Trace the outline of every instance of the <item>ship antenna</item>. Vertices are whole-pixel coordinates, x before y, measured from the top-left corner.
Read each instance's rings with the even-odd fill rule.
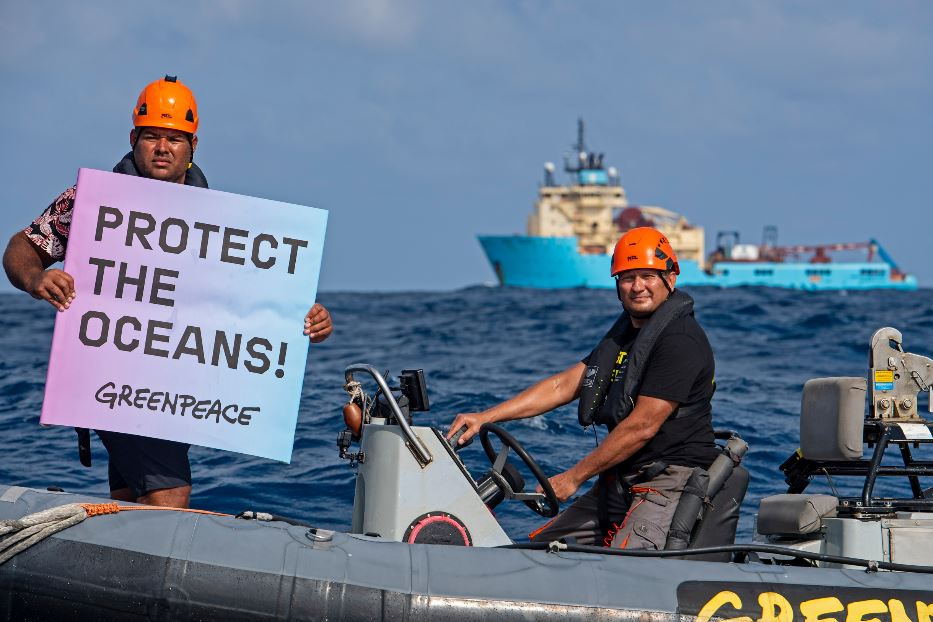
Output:
[[[587,153],[584,138],[584,122],[582,117],[578,117],[577,141],[574,147],[574,152],[572,157],[565,155],[564,160],[565,163],[564,170],[569,173],[576,173],[589,166],[592,168],[592,164],[587,161],[589,154]]]
[[[576,148],[577,153],[582,153],[586,152],[586,148],[584,138],[584,121],[582,117],[579,117],[578,120],[577,141]]]

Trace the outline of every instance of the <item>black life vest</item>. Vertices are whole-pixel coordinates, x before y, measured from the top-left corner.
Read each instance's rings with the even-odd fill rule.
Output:
[[[583,427],[596,423],[605,425],[611,430],[631,413],[651,354],[659,337],[673,320],[693,314],[693,298],[676,288],[640,329],[628,355],[623,389],[616,402],[608,408],[602,407],[609,388],[612,371],[619,353],[620,339],[630,323],[628,313],[623,312],[597,346],[590,357],[583,377],[578,407],[578,420]],[[708,402],[693,406],[681,406],[669,418],[677,418],[708,413],[710,409]]]
[[[208,188],[208,183],[204,174],[197,164],[192,162],[191,167],[187,170],[185,178],[185,185],[203,188]],[[133,157],[133,153],[129,151],[113,168],[113,172],[135,176],[140,176]]]

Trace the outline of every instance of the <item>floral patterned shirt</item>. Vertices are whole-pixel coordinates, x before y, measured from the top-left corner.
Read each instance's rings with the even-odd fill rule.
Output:
[[[42,214],[35,219],[31,225],[24,229],[24,234],[38,247],[43,250],[55,260],[59,261],[64,260],[70,228],[76,190],[76,186],[73,186],[57,197],[46,209]]]

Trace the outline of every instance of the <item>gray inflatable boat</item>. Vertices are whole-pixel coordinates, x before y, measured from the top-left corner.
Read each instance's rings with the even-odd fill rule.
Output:
[[[933,489],[922,487],[933,475],[933,464],[913,455],[933,446],[932,424],[917,415],[917,393],[933,384],[933,360],[903,351],[898,331],[883,328],[872,337],[871,378],[823,378],[805,384],[801,412],[801,447],[781,466],[789,491],[761,501],[755,543],[731,543],[748,474],[739,465],[741,440],[724,434],[723,469],[710,468],[709,486],[692,504],[685,498],[666,551],[640,552],[581,546],[571,542],[516,544],[508,538],[488,508],[516,499],[545,516],[558,510],[552,491],[528,494],[509,456],[518,456],[538,479],[548,481],[519,442],[493,425],[481,435],[493,467],[476,481],[438,430],[410,425],[409,413],[429,407],[418,370],[404,372],[394,388],[370,365],[350,365],[346,385],[360,409],[361,421],[341,434],[340,453],[358,468],[351,532],[332,532],[272,516],[228,516],[162,509],[111,511],[110,500],[0,485],[0,587],[0,620],[535,620],[566,619],[697,620],[724,619],[773,621],[810,620],[925,622],[933,619]],[[814,475],[861,479],[863,492],[854,498],[805,494],[806,485]],[[907,479],[911,494],[896,498],[876,496],[875,482],[888,477]],[[363,384],[376,386],[374,397],[366,395]],[[53,518],[39,513],[64,506]]]

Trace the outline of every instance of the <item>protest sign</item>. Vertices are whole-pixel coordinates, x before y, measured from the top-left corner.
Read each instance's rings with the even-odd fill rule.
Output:
[[[70,308],[56,316],[41,423],[98,429],[154,437],[290,461],[308,346],[302,322],[316,295],[327,215],[323,210],[125,175],[80,169],[64,269],[75,278],[76,297]]]

